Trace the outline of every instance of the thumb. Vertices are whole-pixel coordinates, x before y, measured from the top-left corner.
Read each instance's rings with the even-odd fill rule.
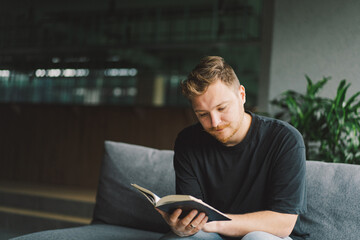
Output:
[[[157,208],[154,209],[159,212],[162,216],[163,217],[165,218],[168,217],[168,213],[167,213],[164,211]]]

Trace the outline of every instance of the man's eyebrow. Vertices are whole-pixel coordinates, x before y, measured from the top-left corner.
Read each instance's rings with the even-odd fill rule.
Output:
[[[228,103],[230,101],[226,101],[222,102],[214,107],[215,108],[219,107],[220,106]],[[194,109],[194,112],[206,112],[206,110],[196,109]]]
[[[194,110],[194,112],[204,112],[206,110]]]

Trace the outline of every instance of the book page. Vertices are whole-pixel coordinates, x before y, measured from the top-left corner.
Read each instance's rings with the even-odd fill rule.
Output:
[[[155,207],[156,203],[160,200],[160,197],[159,197],[155,194],[149,190],[142,187],[136,184],[130,184],[134,187],[144,195]]]
[[[162,198],[158,201],[156,206],[159,206],[172,203],[175,202],[189,201],[194,200],[196,201],[197,199],[191,196],[187,195],[169,195]]]

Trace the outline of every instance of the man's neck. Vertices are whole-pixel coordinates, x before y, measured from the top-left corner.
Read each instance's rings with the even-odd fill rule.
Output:
[[[250,128],[252,120],[252,116],[248,113],[246,112],[245,111],[244,116],[238,130],[234,136],[234,138],[233,140],[226,143],[224,145],[229,147],[234,146],[238,144],[244,140]]]

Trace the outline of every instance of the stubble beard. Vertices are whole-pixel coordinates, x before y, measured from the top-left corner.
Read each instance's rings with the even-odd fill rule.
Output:
[[[219,129],[225,129],[231,126],[231,124],[229,123],[227,124],[226,124],[216,128],[212,128],[208,130],[209,133],[219,141],[224,144],[228,143],[229,140],[238,132],[240,128],[240,124],[237,125],[233,130],[230,135],[226,137],[222,137],[217,134],[216,135],[216,130]]]

